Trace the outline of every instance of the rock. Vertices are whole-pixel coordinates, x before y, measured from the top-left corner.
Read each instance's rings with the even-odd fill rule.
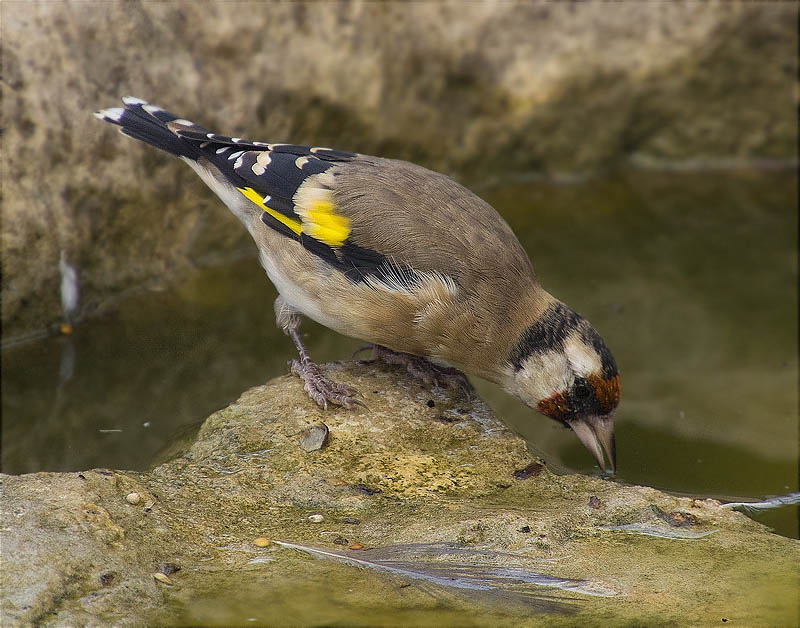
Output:
[[[90,114],[98,108],[116,106],[125,93],[147,98],[217,131],[261,140],[315,144],[412,160],[472,183],[507,175],[590,173],[630,159],[643,166],[772,163],[796,160],[795,66],[797,7],[792,3],[634,3],[621,8],[599,3],[264,3],[242,11],[236,3],[106,3],[101,11],[93,3],[6,3],[3,7],[3,75],[4,135],[2,320],[6,337],[18,336],[62,321],[60,261],[80,279],[77,319],[128,291],[158,284],[196,265],[253,251],[248,234],[183,163],[121,137]]]
[[[125,498],[128,503],[132,505],[137,505],[141,501],[141,497],[138,493],[134,492],[127,494]]]
[[[100,470],[1,477],[3,507],[1,625],[244,625],[254,616],[258,624],[382,623],[401,612],[408,623],[487,624],[510,625],[586,625],[602,617],[605,625],[719,624],[724,617],[739,625],[796,625],[799,619],[795,596],[800,567],[800,542],[772,534],[767,528],[714,501],[675,497],[644,486],[624,486],[600,477],[554,475],[545,467],[525,481],[513,480],[514,472],[532,464],[524,443],[501,424],[477,398],[455,424],[434,420],[426,403],[430,392],[400,371],[368,362],[326,365],[331,377],[365,392],[368,409],[323,411],[309,401],[298,379],[285,376],[244,393],[237,402],[209,417],[184,453],[146,473]],[[324,449],[310,457],[297,446],[297,432],[323,418],[337,437]],[[130,507],[124,498],[132,486],[152,498],[150,511]],[[358,539],[347,546],[337,543],[354,536],[354,518],[359,519]],[[369,494],[352,490],[359,483],[382,491]],[[309,523],[308,516],[325,512],[324,525]],[[268,548],[253,542],[259,538],[270,539]]]
[[[301,448],[308,453],[320,450],[327,444],[329,433],[329,427],[323,423],[321,423],[304,430],[301,434],[299,441]]]

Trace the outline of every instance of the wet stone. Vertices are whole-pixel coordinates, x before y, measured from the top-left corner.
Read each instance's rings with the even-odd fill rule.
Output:
[[[346,592],[335,608],[337,623],[383,625],[392,617],[417,625],[596,625],[600,616],[604,625],[722,625],[722,616],[739,626],[798,625],[795,594],[800,551],[796,541],[772,534],[764,526],[709,499],[696,511],[688,499],[592,476],[551,474],[476,398],[457,429],[435,422],[433,412],[414,394],[411,379],[402,374],[349,363],[326,365],[326,374],[364,390],[381,389],[383,397],[370,400],[371,413],[318,410],[293,378],[283,377],[248,391],[236,403],[208,418],[185,456],[176,457],[147,472],[114,472],[54,473],[0,476],[4,512],[13,513],[13,524],[2,526],[3,576],[10,586],[0,589],[0,625],[106,625],[108,617],[132,617],[126,625],[243,625],[258,612],[258,625],[284,625],[290,611],[299,626],[331,623],[329,609],[318,610],[333,590]],[[320,455],[308,455],[298,445],[298,435],[323,417],[337,436]],[[710,529],[674,527],[691,511]],[[487,578],[487,589],[459,589],[464,578]],[[131,487],[140,487],[141,505],[129,508],[124,500]],[[609,513],[603,520],[587,506],[593,495]],[[317,583],[300,605],[290,597],[309,583]],[[497,569],[511,568],[509,587],[497,581]],[[406,571],[402,579],[386,567],[392,559]],[[65,587],[76,574],[87,574],[88,583]],[[524,477],[540,473],[529,483],[513,479],[515,468]],[[408,619],[407,609],[431,609]],[[570,588],[560,594],[552,585],[566,582]],[[272,542],[268,549],[260,549],[256,537]],[[443,617],[440,598],[453,608]],[[280,419],[266,422],[264,407]],[[269,446],[270,456],[249,456]],[[169,563],[184,567],[176,576]],[[521,598],[508,604],[518,588]]]

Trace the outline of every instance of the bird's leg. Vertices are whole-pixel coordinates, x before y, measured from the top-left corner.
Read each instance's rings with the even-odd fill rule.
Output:
[[[406,353],[397,352],[380,345],[373,345],[373,357],[389,364],[404,366],[409,373],[416,378],[422,380],[425,384],[459,390],[469,395],[474,390],[465,374],[457,369],[450,367],[438,366],[426,358]]]
[[[325,376],[319,366],[312,361],[299,335],[300,317],[299,313],[288,304],[282,297],[278,296],[275,302],[276,323],[293,341],[298,351],[300,359],[293,359],[288,363],[292,373],[300,377],[304,383],[304,387],[310,398],[326,410],[329,402],[349,409],[356,405],[365,405],[353,397],[359,393],[355,388],[332,381]]]

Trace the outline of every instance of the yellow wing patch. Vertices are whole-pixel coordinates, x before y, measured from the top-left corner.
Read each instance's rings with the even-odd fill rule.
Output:
[[[277,220],[289,228],[297,234],[300,235],[302,231],[302,224],[296,220],[290,218],[267,206],[262,196],[249,187],[244,188],[237,188],[244,196],[257,205]]]
[[[308,207],[304,208],[297,206],[297,210],[302,218],[302,223],[270,208],[264,201],[263,197],[250,187],[236,188],[247,198],[297,234],[304,233],[332,247],[341,247],[347,239],[351,232],[351,222],[349,218],[335,213],[336,206],[329,196],[319,196],[309,201]]]
[[[349,218],[334,213],[335,206],[333,202],[325,199],[315,199],[304,213],[303,220],[304,231],[309,235],[333,247],[342,246],[351,232]]]

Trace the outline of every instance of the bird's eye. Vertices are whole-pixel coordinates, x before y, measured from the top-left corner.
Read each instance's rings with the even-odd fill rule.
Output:
[[[584,399],[590,395],[591,391],[589,385],[584,379],[580,378],[575,380],[573,387],[573,393],[577,399]]]

